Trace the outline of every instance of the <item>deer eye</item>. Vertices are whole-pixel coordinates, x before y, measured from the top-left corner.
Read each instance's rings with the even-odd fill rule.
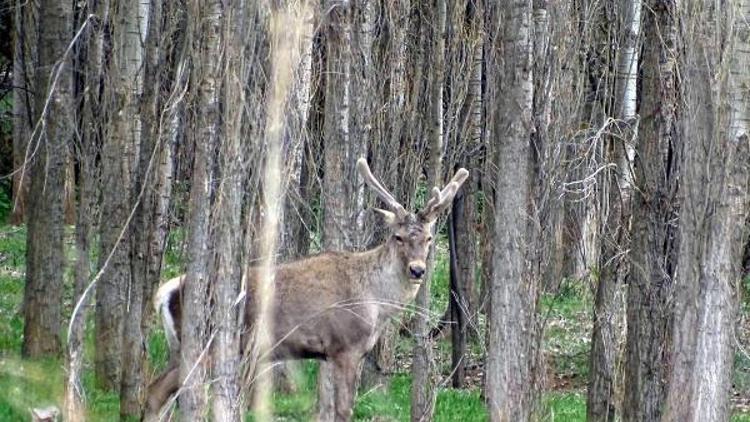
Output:
[[[430,234],[426,239],[428,243],[432,241],[433,239],[433,238]]]
[[[403,238],[399,235],[394,235],[395,240],[399,243],[402,243],[403,242]]]

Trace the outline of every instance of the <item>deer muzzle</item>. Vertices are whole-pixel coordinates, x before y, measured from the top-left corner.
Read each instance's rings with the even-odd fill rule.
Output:
[[[421,282],[422,279],[426,271],[426,264],[422,261],[411,261],[408,266],[410,280],[413,282]]]

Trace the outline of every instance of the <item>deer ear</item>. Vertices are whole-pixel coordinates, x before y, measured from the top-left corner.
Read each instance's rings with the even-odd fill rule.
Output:
[[[373,208],[373,210],[381,215],[388,226],[393,226],[396,222],[396,214],[392,212],[385,210],[377,208]]]

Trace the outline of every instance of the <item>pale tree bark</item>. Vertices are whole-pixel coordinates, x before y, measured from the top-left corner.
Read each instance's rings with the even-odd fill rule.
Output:
[[[280,218],[280,234],[279,257],[281,262],[297,259],[308,255],[305,245],[309,244],[310,230],[308,214],[310,206],[310,198],[308,194],[309,177],[308,170],[310,157],[308,153],[310,138],[307,128],[311,101],[312,51],[313,47],[312,28],[313,23],[310,19],[302,30],[303,36],[299,63],[294,63],[292,84],[286,106],[286,114],[282,156],[285,157],[282,174],[286,175],[282,181],[285,186],[283,190],[284,200],[283,214]],[[276,388],[283,393],[290,394],[297,393],[300,367],[298,361],[279,362],[275,365],[273,378]]]
[[[427,176],[427,186],[439,186],[442,173],[444,124],[443,104],[445,68],[445,36],[447,16],[447,9],[445,0],[438,0],[429,16],[434,24],[430,33],[430,70],[428,82],[428,108],[425,132],[428,142],[428,159],[425,165]],[[429,310],[431,273],[434,269],[434,259],[429,259],[428,272],[417,294],[415,305],[418,310],[414,325],[414,335],[416,342],[412,355],[412,378],[411,421],[430,421],[433,417],[436,396],[433,378],[434,366],[432,340],[429,334],[430,328]],[[434,258],[434,242],[431,247],[430,258]]]
[[[240,421],[243,407],[240,402],[239,376],[240,362],[240,312],[237,300],[240,292],[242,270],[241,253],[242,249],[241,220],[243,172],[242,119],[244,107],[242,91],[244,86],[238,76],[243,74],[244,56],[244,37],[246,21],[246,8],[228,4],[223,17],[223,45],[222,104],[224,108],[223,125],[223,135],[219,142],[215,199],[213,204],[211,241],[212,259],[209,280],[212,294],[211,323],[214,339],[211,349],[212,356],[211,413],[214,421]]]
[[[162,74],[159,68],[159,60],[161,39],[162,5],[158,0],[151,3],[147,33],[143,35],[146,44],[144,82],[149,88],[141,99],[139,113],[143,126],[139,132],[144,135],[140,142],[131,196],[136,203],[136,208],[131,229],[132,241],[130,247],[130,257],[131,275],[127,289],[126,301],[126,312],[128,316],[124,321],[123,332],[123,364],[121,381],[120,408],[121,418],[140,417],[143,403],[144,377],[143,363],[146,358],[144,323],[145,308],[151,308],[152,286],[157,285],[164,248],[164,232],[158,229],[160,211],[161,177],[160,171],[168,170],[161,165],[160,153],[169,149],[169,145],[162,146],[158,129],[160,116],[157,110]]]
[[[38,58],[37,48],[38,30],[37,24],[39,8],[38,1],[15,0],[14,8],[13,88],[13,168],[14,172],[12,189],[13,209],[9,220],[11,224],[22,224],[26,219],[26,204],[30,179],[28,173],[23,171],[27,157],[27,150],[29,141],[35,122],[34,101],[33,97],[35,92],[34,73]]]
[[[214,153],[220,138],[219,105],[221,65],[223,3],[215,0],[193,0],[188,7],[193,17],[188,29],[194,36],[191,56],[192,70],[191,80],[194,93],[192,114],[187,132],[193,134],[191,141],[195,147],[189,204],[187,257],[188,261],[183,296],[182,334],[180,368],[180,382],[184,389],[179,398],[180,409],[183,420],[192,421],[206,417],[208,404],[204,384],[207,380],[204,356],[207,352],[209,303],[208,296],[211,220],[211,199],[214,194],[214,172],[215,160]]]
[[[680,102],[677,74],[678,41],[676,4],[671,2],[648,2],[644,7],[644,35],[641,119],[635,164],[635,188],[633,192],[633,208],[631,258],[632,262],[628,279],[627,330],[623,408],[623,419],[628,421],[659,420],[663,412],[667,381],[669,377],[668,368],[664,363],[670,360],[672,286],[677,264],[679,200],[677,189],[680,172],[679,156],[683,140],[677,133],[677,117],[682,114],[678,109]]]
[[[490,109],[494,112],[492,136],[496,139],[498,150],[496,181],[493,274],[490,290],[492,311],[488,334],[489,344],[487,355],[487,399],[491,421],[530,421],[534,403],[533,386],[534,355],[532,334],[536,329],[536,285],[528,280],[525,262],[527,243],[527,210],[529,194],[530,160],[530,143],[534,89],[532,65],[533,30],[531,18],[532,7],[531,1],[510,1],[502,6],[495,5],[490,12],[486,30],[497,35],[489,41],[488,81],[500,88],[499,105]]]
[[[257,305],[257,313],[254,332],[253,357],[257,362],[257,377],[255,383],[254,406],[258,420],[271,420],[271,385],[270,356],[273,345],[273,333],[275,261],[279,234],[279,225],[283,207],[282,160],[282,146],[286,130],[284,120],[284,113],[294,79],[294,74],[300,60],[301,38],[308,41],[312,27],[302,21],[309,21],[308,10],[305,2],[295,3],[287,5],[275,5],[271,9],[269,32],[271,57],[270,70],[271,82],[266,103],[267,117],[265,132],[265,142],[268,148],[262,177],[263,189],[262,205],[266,211],[260,234],[260,264],[258,268]]]
[[[731,415],[730,393],[734,355],[734,326],[738,308],[737,293],[740,280],[742,249],[748,233],[743,228],[748,215],[748,182],[750,108],[747,91],[750,74],[750,52],[748,24],[750,5],[747,1],[734,1],[724,5],[709,3],[688,3],[678,6],[684,30],[684,55],[681,62],[682,97],[686,108],[679,132],[684,140],[680,185],[681,192],[679,263],[674,282],[675,307],[671,355],[672,367],[663,421],[690,421],[729,420]]]
[[[281,235],[280,252],[283,260],[298,258],[306,255],[304,248],[298,248],[303,236],[309,236],[308,228],[305,219],[305,208],[309,199],[305,194],[306,185],[308,178],[307,172],[309,164],[305,161],[311,158],[307,153],[309,138],[307,129],[311,100],[312,54],[313,40],[311,36],[311,30],[305,29],[303,42],[299,63],[295,64],[293,81],[289,100],[286,106],[287,119],[284,136],[284,156],[288,158],[284,165],[285,169],[284,174],[289,174],[285,179],[283,220]],[[306,25],[312,26],[312,22]]]
[[[63,243],[63,212],[65,172],[65,161],[73,134],[71,111],[72,104],[71,97],[72,81],[70,69],[71,58],[66,49],[73,36],[73,16],[71,3],[48,1],[41,1],[40,5],[39,30],[39,61],[35,77],[35,120],[41,120],[31,144],[33,154],[29,175],[31,182],[30,188],[26,261],[27,268],[24,296],[24,338],[22,352],[24,356],[33,358],[58,355],[61,350],[60,336],[63,277],[63,269],[65,262]]]
[[[321,201],[324,214],[323,223],[323,248],[327,250],[340,251],[348,249],[352,244],[352,233],[348,215],[347,165],[350,158],[347,154],[351,140],[350,134],[351,94],[351,65],[352,59],[351,42],[352,20],[352,3],[326,2],[322,9],[328,12],[322,19],[325,51],[325,75],[323,139],[324,156],[323,161],[323,184],[321,190]],[[321,361],[318,382],[318,420],[323,421],[333,420],[335,416],[333,373],[330,364]]]
[[[615,421],[615,390],[621,313],[623,305],[619,293],[627,255],[629,231],[628,214],[630,190],[627,182],[630,178],[631,169],[627,154],[628,144],[635,135],[636,121],[636,82],[639,59],[639,37],[641,18],[641,1],[623,0],[618,5],[622,19],[619,25],[620,31],[617,58],[617,73],[614,79],[614,105],[617,133],[604,139],[603,164],[607,167],[599,173],[598,200],[600,204],[599,229],[598,277],[595,296],[594,315],[590,357],[590,374],[587,407],[587,418],[593,421]]]
[[[265,150],[262,146],[265,133],[267,115],[265,106],[269,84],[270,62],[267,58],[271,56],[269,34],[267,30],[251,30],[246,33],[246,50],[247,64],[243,69],[242,79],[244,83],[245,103],[255,105],[245,109],[246,121],[243,125],[243,137],[249,141],[243,143],[243,155],[248,163],[261,162]],[[245,176],[243,206],[243,217],[245,221],[243,232],[245,248],[243,254],[242,262],[257,262],[258,257],[258,238],[257,233],[261,226],[262,215],[259,211],[260,205],[262,167],[258,167],[258,171],[250,171]],[[247,13],[248,26],[252,28],[267,28],[269,20],[268,5],[258,3],[251,6]]]

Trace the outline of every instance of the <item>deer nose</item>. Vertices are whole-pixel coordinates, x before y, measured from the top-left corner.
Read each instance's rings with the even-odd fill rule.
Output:
[[[409,268],[411,274],[413,278],[418,279],[419,279],[423,276],[425,272],[425,268],[423,266],[419,265],[410,265]]]

